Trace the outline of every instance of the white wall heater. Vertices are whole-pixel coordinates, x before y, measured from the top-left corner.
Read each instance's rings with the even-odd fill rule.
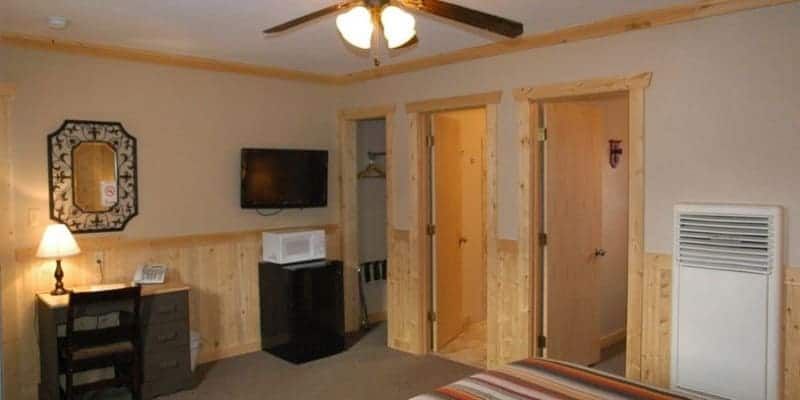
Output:
[[[714,399],[747,400],[779,400],[782,383],[781,329],[783,274],[782,210],[778,207],[716,205],[701,204],[680,204],[675,207],[671,364],[671,386],[676,391]]]

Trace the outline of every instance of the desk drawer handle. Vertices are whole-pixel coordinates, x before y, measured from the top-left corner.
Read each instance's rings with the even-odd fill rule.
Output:
[[[172,304],[174,305],[159,308],[158,312],[161,314],[164,314],[173,313],[177,311],[177,305]]]
[[[174,330],[171,334],[161,335],[157,337],[157,339],[160,343],[164,343],[166,342],[175,340],[177,338],[178,332]]]
[[[171,361],[163,362],[158,366],[162,369],[171,368],[176,368],[178,365],[178,361],[173,360]]]

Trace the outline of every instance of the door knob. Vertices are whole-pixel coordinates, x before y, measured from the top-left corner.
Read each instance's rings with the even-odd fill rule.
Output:
[[[467,243],[467,238],[463,237],[460,237],[458,243],[459,247],[461,247],[465,244]]]
[[[601,248],[597,248],[595,251],[594,255],[600,257],[607,255],[605,250]]]

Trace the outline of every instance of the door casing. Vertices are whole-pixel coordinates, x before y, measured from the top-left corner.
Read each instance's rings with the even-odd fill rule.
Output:
[[[517,125],[520,144],[520,195],[518,219],[530,223],[520,223],[518,258],[520,265],[530,268],[531,273],[520,277],[531,280],[527,283],[532,288],[529,301],[525,306],[530,306],[530,318],[517,334],[529,338],[528,354],[512,354],[513,359],[541,354],[540,337],[541,328],[542,286],[540,239],[541,205],[537,200],[542,186],[535,178],[539,173],[539,161],[541,148],[537,139],[540,116],[538,104],[548,100],[627,92],[629,104],[629,142],[627,147],[629,160],[628,251],[628,294],[626,340],[626,378],[637,380],[642,380],[642,356],[644,235],[644,94],[652,79],[650,72],[627,76],[593,79],[516,89],[514,94],[517,105]]]

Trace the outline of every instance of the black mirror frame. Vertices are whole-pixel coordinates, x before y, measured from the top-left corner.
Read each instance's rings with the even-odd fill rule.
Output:
[[[81,120],[65,120],[61,127],[47,137],[48,153],[48,175],[50,210],[50,218],[66,225],[72,233],[94,233],[122,231],[130,220],[138,214],[137,140],[129,134],[119,122],[87,121]],[[117,172],[117,203],[106,211],[96,212],[84,211],[74,203],[72,168],[72,152],[77,145],[84,142],[101,142],[109,144],[116,152]]]

